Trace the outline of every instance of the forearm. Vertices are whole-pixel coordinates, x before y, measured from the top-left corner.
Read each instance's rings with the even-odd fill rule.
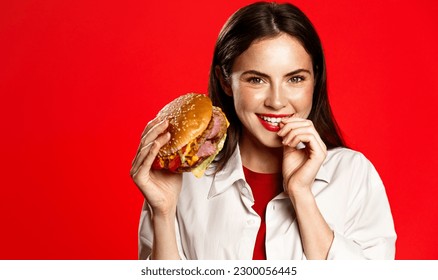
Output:
[[[151,259],[159,260],[163,260],[180,259],[177,244],[176,238],[175,223],[175,214],[171,215],[164,216],[154,215],[153,218],[153,223],[154,237],[152,249]]]
[[[303,247],[307,259],[327,259],[328,253],[334,238],[334,234],[322,216],[318,208],[313,194],[309,191],[303,191],[300,193],[295,193],[290,197],[294,206],[297,218]]]

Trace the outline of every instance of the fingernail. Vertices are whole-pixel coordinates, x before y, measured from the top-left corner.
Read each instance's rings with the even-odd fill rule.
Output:
[[[296,149],[300,150],[298,149],[304,149],[306,147],[304,143],[301,142],[300,141],[296,147]]]
[[[168,120],[166,119],[164,120],[161,122],[160,121],[160,125],[167,126],[168,126]]]

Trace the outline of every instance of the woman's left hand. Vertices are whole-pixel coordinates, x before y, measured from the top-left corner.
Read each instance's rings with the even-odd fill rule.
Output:
[[[293,196],[299,192],[306,191],[310,191],[316,176],[327,155],[327,148],[310,120],[296,117],[293,117],[282,120],[278,134],[281,138],[284,146],[282,171],[285,182],[285,190],[289,196]],[[298,147],[304,143],[305,148]]]

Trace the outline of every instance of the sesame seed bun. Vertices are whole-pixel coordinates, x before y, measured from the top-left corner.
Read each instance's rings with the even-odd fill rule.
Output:
[[[208,97],[202,94],[191,93],[184,95],[177,98],[168,104],[157,114],[160,119],[168,119],[169,123],[168,131],[171,135],[170,141],[160,149],[159,154],[161,156],[166,156],[174,153],[202,134],[208,126],[212,117],[212,102]]]

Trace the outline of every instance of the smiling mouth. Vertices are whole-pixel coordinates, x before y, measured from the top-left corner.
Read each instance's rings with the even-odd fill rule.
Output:
[[[275,115],[277,116],[272,115],[268,116],[269,115],[257,115],[258,117],[264,121],[269,123],[270,124],[274,126],[279,126],[280,123],[283,118],[291,117],[293,114],[291,115]]]

